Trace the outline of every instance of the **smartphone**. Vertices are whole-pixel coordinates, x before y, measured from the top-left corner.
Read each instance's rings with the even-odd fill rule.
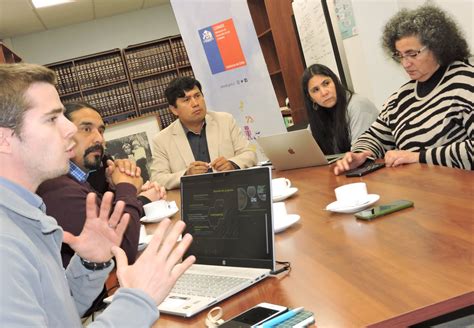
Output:
[[[405,200],[398,200],[387,204],[378,206],[355,213],[357,219],[367,220],[371,220],[384,215],[413,206],[415,204],[411,201]]]
[[[253,327],[258,325],[262,323],[287,311],[287,307],[282,306],[268,303],[261,303],[248,310],[225,322],[218,327],[233,328],[244,328]]]
[[[385,167],[385,163],[376,163],[372,161],[366,161],[363,165],[357,168],[350,170],[345,173],[346,177],[360,177],[372,172],[373,172],[384,167]]]

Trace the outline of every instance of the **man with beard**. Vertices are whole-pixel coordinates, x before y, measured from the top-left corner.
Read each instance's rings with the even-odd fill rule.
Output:
[[[96,201],[99,206],[103,195],[96,191],[87,181],[90,172],[99,169],[104,155],[104,137],[105,125],[97,109],[87,103],[73,103],[65,105],[65,116],[76,125],[78,130],[73,137],[75,144],[74,149],[75,155],[70,161],[69,174],[46,181],[39,186],[37,194],[42,197],[46,205],[46,214],[55,217],[61,227],[65,230],[77,236],[81,233],[84,225],[87,193],[93,192],[97,193]],[[121,247],[125,252],[131,264],[135,262],[138,246],[140,227],[140,219],[143,215],[143,205],[152,201],[158,200],[165,197],[165,191],[155,183],[148,183],[142,186],[143,182],[140,176],[140,170],[136,168],[135,164],[128,160],[117,160],[115,163],[109,160],[105,173],[108,181],[114,190],[114,205],[120,200],[125,202],[126,206],[124,212],[130,214],[130,221],[123,237]],[[68,245],[63,243],[61,250],[63,265],[66,268],[75,252]],[[100,302],[102,297],[98,297]]]
[[[80,318],[100,292],[109,274],[115,267],[120,286],[111,304],[94,321],[89,327],[151,327],[160,315],[157,307],[166,297],[179,277],[196,261],[192,255],[180,261],[193,238],[187,233],[180,241],[176,242],[186,226],[182,221],[177,221],[171,229],[169,219],[163,220],[159,225],[148,247],[134,264],[129,267],[124,251],[119,247],[130,218],[130,214],[123,214],[124,202],[120,201],[112,208],[113,195],[109,192],[104,194],[100,209],[96,204],[96,196],[93,192],[87,195],[85,224],[79,236],[75,236],[59,227],[55,218],[46,215],[44,202],[35,192],[41,182],[68,173],[69,159],[74,157],[74,144],[73,137],[78,129],[63,115],[64,109],[55,86],[57,80],[54,72],[40,65],[22,63],[18,64],[0,64],[0,292],[0,327],[82,327]],[[65,270],[61,264],[60,248],[62,241],[70,245],[76,253]]]
[[[75,156],[70,160],[69,174],[47,181],[40,185],[37,192],[43,199],[47,207],[47,214],[56,218],[60,226],[66,231],[79,235],[83,227],[85,215],[85,203],[87,194],[92,191],[98,194],[97,201],[100,205],[101,195],[91,187],[87,180],[90,173],[100,168],[104,153],[104,137],[105,125],[98,110],[88,103],[70,103],[65,105],[65,116],[77,126],[78,130],[73,139],[76,143],[74,148]],[[126,205],[125,212],[130,214],[131,218],[121,246],[127,254],[129,262],[133,263],[136,258],[140,226],[140,219],[143,215],[143,205],[152,201],[158,200],[165,197],[165,190],[156,184],[146,184],[143,191],[143,181],[140,176],[140,171],[133,162],[126,160],[117,160],[115,163],[109,160],[105,173],[110,186],[115,192],[114,204],[119,200],[125,201]],[[64,268],[66,267],[74,253],[70,247],[64,244],[61,251]],[[116,163],[121,169],[116,170]]]

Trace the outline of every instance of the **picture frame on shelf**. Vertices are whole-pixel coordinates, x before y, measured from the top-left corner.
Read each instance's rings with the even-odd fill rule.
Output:
[[[106,128],[104,135],[106,142],[106,153],[116,159],[130,158],[136,162],[141,169],[142,173],[143,182],[149,180],[151,175],[150,168],[152,161],[152,149],[151,145],[152,139],[160,130],[156,118],[152,116],[142,118],[123,122]]]

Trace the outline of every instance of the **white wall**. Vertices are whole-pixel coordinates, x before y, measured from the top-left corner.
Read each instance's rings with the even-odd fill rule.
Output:
[[[142,10],[39,33],[31,34],[4,40],[9,47],[27,62],[45,64],[77,57],[115,48],[124,48],[129,45],[180,33],[171,6],[167,4]],[[407,76],[402,69],[383,53],[380,42],[383,27],[388,19],[394,15],[400,8],[405,7],[413,8],[423,3],[423,0],[352,0],[353,9],[359,34],[351,38],[344,40],[344,46],[355,91],[368,97],[379,109],[388,96],[407,80]],[[447,11],[460,23],[473,52],[474,48],[473,0],[434,0],[434,2]]]
[[[6,39],[2,39],[1,42],[3,42],[8,48],[12,50],[13,48],[11,41],[11,39],[9,38],[4,38]]]
[[[116,48],[124,48],[129,45],[153,40],[180,33],[170,4],[159,6],[115,16],[99,19],[43,32],[16,37],[10,39],[13,51],[27,62],[41,64],[46,64],[91,54]]]
[[[359,32],[357,36],[344,40],[343,42],[355,91],[368,97],[380,109],[386,98],[409,79],[402,68],[385,55],[381,46],[381,37],[384,25],[401,7],[414,8],[424,3],[424,0],[352,0],[352,4],[356,23]],[[474,29],[473,21],[474,11],[474,0],[433,0],[432,2],[448,12],[457,21],[470,45],[471,51],[473,51]]]

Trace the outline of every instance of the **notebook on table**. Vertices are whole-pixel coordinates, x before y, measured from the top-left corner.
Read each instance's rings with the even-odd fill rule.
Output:
[[[321,150],[319,146],[314,139],[311,132],[307,129],[303,129],[280,134],[257,138],[257,141],[272,164],[277,170],[283,170],[307,167],[325,165],[329,164],[328,159]],[[329,155],[334,156],[338,155]]]
[[[196,261],[179,280],[169,295],[159,307],[160,312],[189,317],[213,305],[266,278],[275,269],[271,187],[271,170],[267,167],[256,168],[181,177],[181,207],[182,219],[186,224],[186,229],[193,237],[193,241],[186,255],[196,255]]]

